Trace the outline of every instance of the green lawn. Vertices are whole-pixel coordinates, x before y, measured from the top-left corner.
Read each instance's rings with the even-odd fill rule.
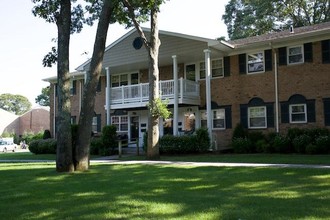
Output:
[[[330,219],[330,169],[284,168],[238,168],[200,167],[172,165],[124,165],[92,164],[90,171],[71,174],[60,174],[55,172],[55,163],[0,163],[0,219],[164,219],[286,219]]]

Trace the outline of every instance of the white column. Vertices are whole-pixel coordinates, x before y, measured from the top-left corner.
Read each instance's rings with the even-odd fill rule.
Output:
[[[278,89],[278,78],[277,61],[277,55],[275,50],[274,57],[275,66],[274,64],[275,71],[274,69],[275,73],[274,75],[275,79],[274,78],[275,82],[275,118],[276,122],[275,129],[276,127],[276,132],[279,133],[279,106]]]
[[[173,122],[173,135],[176,136],[178,135],[178,77],[177,60],[177,56],[175,55],[172,56],[173,62],[173,71],[174,89],[174,105]]]
[[[87,71],[85,71],[84,74],[84,82],[86,85],[87,79]]]
[[[205,56],[205,72],[206,90],[206,99],[207,117],[207,126],[209,134],[210,140],[212,137],[212,120],[211,101],[211,85],[210,78],[211,74],[210,63],[210,56],[211,50],[207,49],[204,50]]]
[[[107,125],[110,125],[110,102],[111,96],[110,79],[110,71],[109,67],[104,68],[106,69],[106,107],[107,121]]]

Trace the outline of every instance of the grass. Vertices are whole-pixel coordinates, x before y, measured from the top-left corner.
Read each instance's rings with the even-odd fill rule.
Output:
[[[164,219],[286,219],[330,219],[330,173],[328,169],[289,168],[229,168],[168,165],[119,165],[93,164],[89,171],[70,174],[60,174],[55,172],[55,163],[1,163],[0,168],[0,219]]]

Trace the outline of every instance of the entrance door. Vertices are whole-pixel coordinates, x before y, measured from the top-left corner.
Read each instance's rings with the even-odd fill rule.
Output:
[[[139,117],[137,116],[132,116],[130,119],[130,140],[131,142],[136,141],[139,137]]]

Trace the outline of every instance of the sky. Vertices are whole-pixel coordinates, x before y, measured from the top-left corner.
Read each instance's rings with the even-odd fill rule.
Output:
[[[13,0],[2,2],[0,10],[0,72],[1,76],[0,83],[0,94],[9,93],[15,95],[21,95],[29,99],[33,107],[37,106],[34,99],[41,94],[42,88],[49,86],[49,83],[44,81],[45,78],[56,76],[56,66],[51,68],[43,67],[42,62],[43,57],[57,44],[53,41],[57,36],[57,29],[55,24],[47,23],[43,19],[35,17],[31,12],[34,5],[31,0]],[[159,29],[162,30],[180,33],[213,39],[223,36],[227,37],[227,29],[221,18],[228,0],[170,0],[161,6],[159,17]],[[72,35],[70,41],[70,71],[73,72],[80,65],[92,56],[93,46],[96,30],[97,22],[93,27],[85,26],[81,33]],[[125,34],[130,30],[118,24],[110,24],[106,45],[110,44]],[[142,27],[149,27],[149,23],[144,23]]]

